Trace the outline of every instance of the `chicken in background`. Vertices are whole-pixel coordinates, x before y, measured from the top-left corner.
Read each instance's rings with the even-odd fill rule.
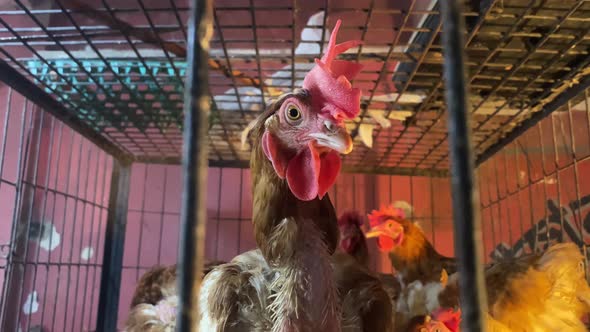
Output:
[[[441,309],[429,315],[416,316],[410,320],[407,326],[408,327],[402,331],[413,332],[460,332],[460,323],[461,319],[460,315],[460,311]],[[486,313],[485,320],[486,328],[488,332],[513,332],[501,323],[495,320]]]
[[[564,243],[551,246],[544,254],[534,254],[494,263],[485,267],[485,275],[488,292],[489,312],[487,323],[490,328],[499,331],[507,329],[515,332],[526,331],[586,331],[580,319],[589,312],[590,290],[585,278],[583,257],[575,243]],[[457,308],[459,304],[459,295],[455,259],[439,255],[418,227],[407,220],[392,206],[372,213],[369,217],[371,229],[365,234],[367,238],[378,237],[380,250],[387,250],[393,266],[398,273],[402,284],[402,293],[398,302],[398,312],[404,313],[406,319],[430,313],[441,308]],[[447,272],[454,274],[447,278]]]
[[[590,288],[585,278],[585,270],[584,259],[577,245],[571,242],[554,244],[543,253],[526,255],[521,257],[503,260],[495,263],[486,269],[485,278],[488,296],[488,325],[503,325],[511,332],[537,331],[563,331],[582,332],[587,330],[581,318],[590,313]],[[448,284],[438,296],[439,306],[448,310],[459,306],[458,275],[450,276]]]
[[[138,282],[131,301],[131,309],[126,324],[126,332],[132,332],[146,331],[157,332],[170,332],[174,331],[176,320],[176,309],[178,304],[177,289],[177,264],[169,266],[158,266],[154,267],[142,275]],[[205,262],[202,277],[203,278],[215,267],[226,262],[220,261]]]
[[[444,256],[438,253],[426,237],[420,227],[406,217],[407,210],[391,205],[372,212],[369,216],[370,229],[365,234],[366,238],[378,238],[378,246],[379,250],[387,253],[389,257],[395,272],[404,286],[416,281],[420,281],[424,284],[431,282],[439,282],[444,269],[448,273],[455,273],[457,268],[455,259]]]
[[[327,193],[339,174],[341,166],[340,154],[350,153],[353,147],[352,140],[345,127],[344,120],[354,119],[360,112],[360,90],[351,87],[350,82],[363,67],[358,63],[334,59],[341,53],[360,44],[357,40],[336,45],[336,37],[341,23],[338,19],[322,59],[316,59],[315,66],[305,77],[302,88],[283,95],[259,116],[251,128],[251,159],[254,234],[258,249],[237,256],[229,263],[218,266],[204,278],[199,296],[200,331],[341,331],[341,315],[337,287],[333,279],[331,256],[338,246],[339,235],[336,214]]]
[[[353,257],[362,265],[368,268],[369,266],[369,253],[365,237],[361,227],[364,225],[364,217],[358,211],[348,211],[340,215],[342,216],[338,219],[338,223],[340,234],[340,249],[344,252]]]
[[[336,284],[342,305],[342,320],[341,324],[343,332],[371,332],[375,331],[384,332],[394,332],[394,313],[393,315],[394,304],[388,291],[380,278],[358,262],[353,256],[343,252],[336,252],[332,257],[332,263],[334,282]]]

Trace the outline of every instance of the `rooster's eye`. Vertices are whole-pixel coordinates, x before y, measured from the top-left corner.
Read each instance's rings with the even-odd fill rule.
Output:
[[[301,117],[301,113],[299,109],[295,106],[294,105],[291,105],[287,108],[286,113],[286,114],[289,120],[294,121],[296,121],[300,119]]]

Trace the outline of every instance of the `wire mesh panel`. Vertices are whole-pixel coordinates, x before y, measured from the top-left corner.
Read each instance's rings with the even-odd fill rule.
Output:
[[[2,208],[3,286],[0,310],[2,331],[28,330],[38,328],[53,331],[86,331],[95,329],[104,241],[104,234],[110,179],[111,158],[91,143],[8,88],[4,85],[0,90],[5,102],[1,113],[3,122],[2,141]]]
[[[344,58],[357,60],[366,66],[353,83],[364,90],[361,116],[348,125],[358,141],[357,148],[344,161],[350,170],[394,173],[425,172],[432,174],[448,168],[447,138],[444,114],[440,15],[438,1],[422,0],[387,1],[383,0],[343,1],[284,0],[280,1],[243,0],[234,1],[216,0],[215,4],[214,29],[209,65],[213,112],[210,119],[210,160],[217,165],[247,166],[249,151],[241,149],[240,134],[248,122],[275,97],[298,86],[324,48],[336,18],[344,20],[339,39],[361,39],[365,44],[344,54]],[[0,13],[0,52],[2,59],[30,79],[63,104],[66,112],[80,120],[124,152],[144,161],[178,162],[181,142],[183,78],[185,74],[187,1],[128,0],[89,2],[74,0],[27,2],[18,0]],[[475,149],[479,156],[563,91],[576,84],[587,85],[585,68],[589,59],[587,52],[590,3],[576,0],[552,1],[465,1],[465,15],[468,22],[467,51]]]
[[[479,170],[483,224],[487,259],[516,256],[533,252],[542,252],[552,243],[570,241],[575,242],[588,257],[587,246],[589,242],[590,226],[590,183],[586,175],[590,170],[590,131],[588,90],[571,100],[561,108],[539,123],[483,164]]]

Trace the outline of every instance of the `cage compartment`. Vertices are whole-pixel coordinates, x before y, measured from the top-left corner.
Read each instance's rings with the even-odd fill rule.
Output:
[[[1,78],[24,90],[16,91],[0,85],[2,99],[0,155],[0,228],[11,232],[0,232],[0,286],[4,281],[0,309],[0,325],[7,330],[43,328],[51,330],[94,330],[99,317],[118,317],[117,326],[122,327],[128,311],[130,292],[140,275],[155,264],[173,264],[177,259],[181,191],[180,167],[180,163],[188,6],[188,1],[119,0],[88,4],[79,0],[32,1],[0,2],[0,72],[12,74]],[[362,116],[348,125],[356,136],[354,152],[345,158],[345,171],[330,193],[339,214],[349,208],[366,211],[393,201],[407,200],[414,208],[414,217],[440,252],[453,255],[448,153],[442,63],[440,4],[435,1],[316,1],[302,0],[281,2],[216,0],[209,67],[212,111],[209,132],[209,169],[206,258],[226,260],[254,246],[251,231],[251,200],[248,169],[249,150],[241,148],[240,132],[274,97],[297,86],[323,48],[336,18],[344,18],[340,39],[362,38],[366,44],[343,55],[366,65],[354,85],[364,89]],[[588,260],[587,239],[590,225],[586,225],[589,189],[583,175],[587,170],[590,133],[587,72],[590,1],[466,1],[467,43],[466,47],[474,146],[478,157],[478,178],[486,261],[546,249],[550,243],[572,241],[582,248]],[[125,191],[113,190],[122,170],[130,177],[126,229],[113,233],[115,218],[106,218]],[[373,269],[391,273],[387,258],[370,243]],[[121,271],[120,289],[100,283],[111,265]],[[124,242],[125,246],[111,252],[120,263],[105,257],[106,239]],[[99,296],[109,298],[111,311],[98,311]],[[133,166],[117,164],[106,152],[127,162],[134,161]]]

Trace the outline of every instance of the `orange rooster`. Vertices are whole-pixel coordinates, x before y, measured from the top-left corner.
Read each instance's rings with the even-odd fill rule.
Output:
[[[358,211],[348,211],[343,213],[338,220],[338,224],[340,233],[340,249],[346,253],[352,256],[363,266],[368,267],[369,265],[369,254],[365,236],[361,228],[364,223],[364,218]]]
[[[221,265],[205,276],[199,296],[200,330],[215,331],[340,331],[341,315],[337,289],[332,276],[331,257],[338,245],[337,215],[326,193],[334,183],[341,167],[340,154],[352,152],[352,140],[344,125],[344,120],[355,118],[360,111],[360,91],[349,84],[362,67],[359,63],[337,60],[336,56],[350,48],[359,45],[359,41],[351,41],[336,45],[336,38],[341,22],[338,21],[331,35],[326,52],[304,79],[302,89],[283,95],[258,118],[252,130],[252,154],[251,158],[254,234],[258,249],[237,256],[230,263]]]
[[[411,221],[406,219],[404,209],[389,206],[378,210],[374,210],[369,216],[370,230],[364,235],[368,238],[378,237],[378,246],[381,251],[387,252],[393,267],[401,282],[405,285],[418,280],[424,284],[430,282],[439,282],[444,269],[448,273],[454,273],[457,269],[455,258],[450,258],[439,254],[430,243],[421,229]]]

